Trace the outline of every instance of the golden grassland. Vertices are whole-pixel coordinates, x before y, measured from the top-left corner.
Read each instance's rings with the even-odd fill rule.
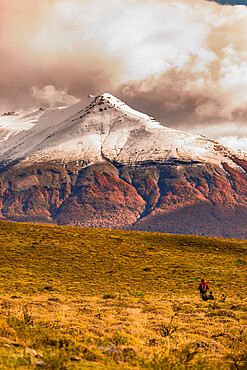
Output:
[[[247,240],[242,240],[101,229],[78,228],[15,223],[0,221],[1,245],[0,266],[0,369],[34,369],[38,368],[55,369],[247,369],[247,299],[246,295],[247,275]],[[197,288],[202,276],[206,279],[216,299],[204,302],[200,299]]]

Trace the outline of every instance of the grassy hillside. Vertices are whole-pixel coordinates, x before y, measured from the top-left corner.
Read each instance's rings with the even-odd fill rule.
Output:
[[[117,369],[145,368],[150,369],[245,369],[247,365],[247,301],[246,297],[247,241],[240,240],[127,231],[76,228],[0,222],[1,248],[0,261],[0,368],[13,369],[41,368],[58,369]],[[198,283],[203,276],[216,296],[214,301],[201,302],[197,289]]]

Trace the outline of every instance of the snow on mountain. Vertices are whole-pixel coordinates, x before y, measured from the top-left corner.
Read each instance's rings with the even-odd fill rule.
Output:
[[[4,165],[18,161],[24,161],[28,163],[47,161],[59,161],[65,163],[69,161],[81,161],[85,165],[106,160],[121,164],[136,164],[149,161],[162,162],[166,161],[199,162],[208,162],[220,165],[223,161],[234,167],[239,167],[229,157],[233,156],[234,152],[200,135],[191,134],[165,127],[153,118],[134,110],[115,97],[107,93],[96,96],[91,96],[69,107],[46,109],[40,109],[30,114],[11,114],[0,117],[0,162]],[[241,156],[247,158],[246,153]]]
[[[91,96],[71,106],[48,109],[39,109],[34,112],[18,113],[9,112],[0,118],[0,219],[30,222],[41,222],[89,227],[128,228],[139,230],[231,237],[247,238],[247,153],[231,150],[205,137],[168,128],[147,115],[136,111],[108,93],[97,96]]]

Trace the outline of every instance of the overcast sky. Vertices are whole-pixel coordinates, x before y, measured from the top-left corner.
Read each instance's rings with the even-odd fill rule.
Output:
[[[28,0],[17,1],[0,0],[0,113],[8,111],[44,106],[69,105],[90,94],[109,92],[119,97],[134,108],[155,117],[167,126],[204,134],[227,145],[247,150],[247,6],[234,4],[247,4],[247,1],[229,1],[185,0]]]

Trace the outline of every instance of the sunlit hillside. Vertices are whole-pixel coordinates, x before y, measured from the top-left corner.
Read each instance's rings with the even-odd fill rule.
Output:
[[[100,229],[79,228],[0,222],[1,245],[0,266],[0,369],[33,369],[37,368],[60,369],[239,369],[245,369],[247,365],[247,308],[246,287],[247,241],[241,240]],[[200,298],[197,287],[204,276],[214,294],[215,300],[203,302]]]

